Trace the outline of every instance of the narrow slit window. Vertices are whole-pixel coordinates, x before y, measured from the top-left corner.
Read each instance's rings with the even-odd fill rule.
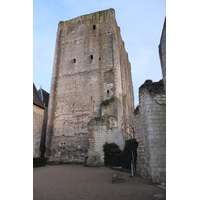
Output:
[[[95,30],[96,29],[96,25],[93,25],[93,30]]]
[[[93,60],[93,55],[90,55],[91,60]]]
[[[76,59],[74,57],[73,62],[74,63],[76,63]]]
[[[107,93],[109,93],[109,90],[107,90]]]

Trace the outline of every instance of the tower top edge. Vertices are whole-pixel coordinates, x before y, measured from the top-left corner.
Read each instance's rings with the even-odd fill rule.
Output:
[[[108,9],[95,12],[92,13],[79,16],[65,21],[60,21],[58,25],[65,23],[71,22],[76,20],[80,18],[82,18],[89,17],[87,18],[94,16],[98,14],[100,15],[109,14],[114,14],[115,16],[115,10],[112,8]]]

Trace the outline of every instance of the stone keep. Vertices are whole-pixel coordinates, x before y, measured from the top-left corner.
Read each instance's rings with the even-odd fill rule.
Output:
[[[159,54],[161,66],[163,79],[165,92],[166,94],[166,17],[164,23],[161,37],[159,47]]]
[[[46,148],[46,156],[48,156],[50,161],[75,162],[84,162],[84,157],[88,155],[88,161],[94,162],[98,159],[98,164],[102,164],[104,156],[103,145],[107,142],[115,142],[122,149],[128,134],[132,134],[129,129],[129,117],[134,111],[134,102],[132,81],[131,74],[131,67],[125,47],[115,17],[115,12],[113,8],[108,10],[102,11],[78,17],[64,22],[60,22],[58,26],[54,62],[49,103],[49,112],[47,125]]]

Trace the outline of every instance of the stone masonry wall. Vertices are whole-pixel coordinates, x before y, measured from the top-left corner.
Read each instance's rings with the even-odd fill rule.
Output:
[[[127,121],[127,117],[130,111],[134,109],[132,85],[130,66],[127,53],[125,51],[124,45],[120,35],[119,27],[117,25],[115,17],[115,11],[111,9],[81,16],[71,20],[59,23],[58,27],[54,63],[51,86],[48,115],[46,142],[47,149],[46,153],[50,161],[77,162],[83,162],[89,148],[100,152],[102,148],[95,142],[97,146],[92,148],[91,137],[96,138],[101,145],[107,140],[103,137],[98,137],[96,132],[93,132],[93,137],[88,129],[90,123],[93,119],[107,115],[112,116],[116,118],[117,129],[113,133],[113,139],[115,134],[119,134],[118,130],[123,130]],[[103,106],[102,103],[112,99],[116,100],[108,106]],[[120,131],[121,137],[120,146],[124,146],[124,139],[123,132]],[[107,129],[103,130],[98,133],[103,136]],[[99,124],[100,128],[103,125]]]
[[[125,49],[125,45],[121,37],[120,30],[119,26],[118,28],[118,33],[120,53],[120,60],[121,80],[122,97],[123,107],[123,127],[122,125],[123,128],[125,140],[131,138],[127,135],[133,136],[133,132],[130,126],[134,127],[133,120],[133,116],[132,118],[134,111],[134,100],[133,89],[131,73],[131,65],[128,58],[128,55]]]
[[[113,116],[105,116],[101,117],[98,117],[91,120],[88,125],[89,138],[90,142],[90,146],[89,151],[92,152],[90,151],[94,152],[100,156],[100,160],[99,162],[103,164],[104,160],[104,155],[103,146],[106,142],[109,143],[116,143],[122,150],[124,146],[125,145],[121,142],[123,141],[123,137],[122,132],[119,128],[117,122],[117,118]]]
[[[161,183],[166,181],[166,97],[162,80],[154,83],[151,81],[146,81],[139,89],[139,105],[135,111],[135,137],[139,144],[138,148],[137,167],[137,172],[143,176],[150,177],[153,182],[157,182]]]
[[[137,155],[137,173],[144,177],[148,177],[148,159],[147,150],[145,146],[144,136],[146,131],[146,129],[144,125],[145,121],[144,116],[143,102],[141,102],[141,104],[135,109],[134,114],[135,133],[135,137],[139,145],[138,144]]]
[[[40,157],[40,147],[42,131],[43,123],[44,113],[44,109],[41,108],[33,104],[33,157]]]

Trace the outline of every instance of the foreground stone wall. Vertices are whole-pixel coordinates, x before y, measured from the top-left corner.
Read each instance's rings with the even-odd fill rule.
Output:
[[[46,144],[47,149],[46,153],[50,161],[77,162],[83,162],[88,150],[100,152],[101,162],[102,160],[102,146],[107,140],[107,133],[112,138],[112,142],[117,142],[123,148],[125,136],[122,130],[128,130],[129,119],[128,117],[134,109],[132,80],[131,77],[131,69],[127,54],[122,40],[120,35],[120,31],[115,18],[115,12],[112,8],[108,10],[102,11],[78,17],[74,19],[64,22],[59,22],[58,28],[51,86],[47,127]],[[111,132],[101,122],[105,116],[112,116],[115,120],[115,125]],[[95,125],[92,121],[97,118],[102,118],[100,123]]]
[[[149,80],[144,83],[139,89],[139,106],[135,110],[134,115],[135,113],[135,137],[139,144],[138,148],[137,167],[137,172],[143,176],[151,178],[153,182],[159,182],[161,183],[166,181],[166,96],[164,90],[163,81],[157,82],[153,82]]]
[[[33,104],[33,157],[40,157],[40,147],[42,132],[43,125],[44,113],[44,109],[37,106]]]

